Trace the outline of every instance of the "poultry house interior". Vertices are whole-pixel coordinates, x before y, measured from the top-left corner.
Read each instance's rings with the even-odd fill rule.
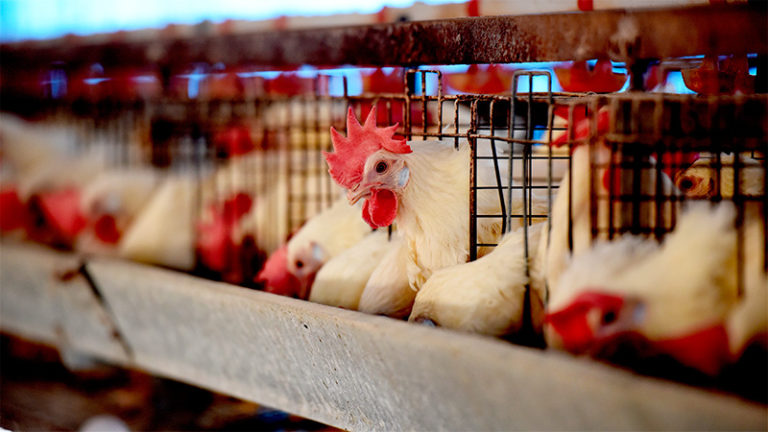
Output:
[[[561,1],[539,8],[489,1],[382,8],[378,13],[213,22],[0,44],[0,320],[3,382],[0,386],[0,427],[7,429],[246,429],[282,430],[757,429],[768,428],[768,48],[766,3],[663,0],[653,10],[631,0]],[[87,428],[86,418],[107,413],[116,424]],[[31,408],[28,393],[44,399],[42,415]],[[508,401],[522,390],[530,390],[532,402]],[[61,411],[59,398],[77,400],[69,414]],[[567,420],[540,414],[565,409]]]

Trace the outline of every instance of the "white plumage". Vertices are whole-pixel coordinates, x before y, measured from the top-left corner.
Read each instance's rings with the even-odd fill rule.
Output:
[[[286,266],[287,271],[297,277],[303,286],[303,290],[308,289],[318,270],[329,260],[360,241],[372,230],[360,217],[360,208],[356,206],[350,206],[345,199],[340,199],[329,208],[308,220],[302,227],[287,243]]]
[[[416,296],[410,321],[429,320],[440,326],[471,332],[497,336],[514,333],[522,327],[526,286],[531,280],[526,273],[524,229],[519,228],[505,235],[501,243],[490,253],[475,261],[444,268],[436,271],[421,288]],[[528,238],[530,250],[536,250],[543,223],[539,223],[528,228]]]
[[[386,230],[378,230],[368,235],[356,244],[340,253],[326,262],[319,270],[311,287],[309,297],[310,301],[353,310],[357,309],[362,293],[371,274],[381,261],[382,257],[391,249],[397,246],[398,242],[395,238],[390,243]]]
[[[596,239],[607,239],[609,228],[616,230],[629,227],[633,223],[648,229],[661,228],[669,230],[680,207],[673,201],[666,200],[662,203],[659,216],[655,201],[645,199],[637,204],[637,220],[633,221],[631,207],[634,203],[626,203],[619,200],[609,203],[609,191],[605,188],[614,175],[614,193],[626,193],[618,177],[635,175],[629,171],[616,169],[610,174],[611,153],[601,141],[588,145],[579,145],[572,150],[570,171],[565,171],[552,206],[550,217],[551,230],[545,232],[538,251],[548,290],[556,290],[563,273],[574,258],[590,248],[593,240],[593,229],[597,231]],[[665,197],[676,197],[679,193],[667,175],[662,172],[658,180],[655,168],[643,168],[639,173],[638,187],[641,197],[653,196],[657,193],[657,181],[661,182],[658,189]],[[647,162],[652,167],[655,162],[650,157]],[[547,298],[551,293],[543,293],[542,297]],[[609,220],[612,206],[613,220]],[[594,222],[592,211],[596,214]]]
[[[195,264],[194,247],[194,206],[198,183],[193,177],[178,175],[165,179],[123,237],[119,249],[120,255],[130,259],[186,270],[191,270]]]
[[[400,196],[399,210],[395,223],[405,243],[407,258],[407,273],[411,286],[417,290],[431,275],[434,270],[465,262],[469,256],[469,179],[470,153],[468,144],[462,143],[457,151],[451,141],[415,141],[410,143],[414,151],[409,154],[399,155],[407,164],[410,176],[409,183]],[[500,218],[479,218],[477,236],[478,243],[497,243],[502,234]],[[502,214],[497,190],[478,190],[477,205],[477,214]],[[477,167],[477,185],[496,185],[496,172],[492,161],[480,160]],[[533,213],[545,213],[546,200],[535,195],[533,202]],[[516,189],[511,212],[522,214],[522,200]],[[502,184],[506,184],[508,177],[504,163],[500,162],[500,175]],[[479,257],[491,249],[481,248]],[[513,228],[519,225],[521,219],[515,219]]]
[[[396,318],[403,318],[409,315],[417,291],[411,287],[406,270],[408,263],[407,247],[401,238],[396,237],[376,268],[371,274],[362,293],[358,308],[362,312],[380,315],[385,315]]]

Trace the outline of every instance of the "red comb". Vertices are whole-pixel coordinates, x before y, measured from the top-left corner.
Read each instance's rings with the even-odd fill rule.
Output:
[[[336,182],[347,189],[353,189],[362,179],[363,170],[366,159],[373,153],[381,149],[394,153],[411,153],[411,149],[404,139],[392,139],[399,124],[383,128],[376,127],[376,111],[375,106],[368,115],[363,126],[358,122],[351,108],[348,110],[347,123],[348,136],[344,137],[331,126],[331,136],[334,149],[333,153],[323,152],[329,167],[329,173]]]

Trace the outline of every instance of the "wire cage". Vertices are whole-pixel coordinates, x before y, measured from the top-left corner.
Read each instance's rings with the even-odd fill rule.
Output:
[[[701,97],[667,94],[633,93],[602,96],[553,92],[551,71],[515,70],[510,90],[504,94],[446,94],[443,73],[437,68],[396,69],[384,76],[386,85],[370,86],[358,95],[349,95],[346,77],[321,71],[311,74],[282,73],[274,79],[231,73],[211,74],[197,83],[198,94],[192,99],[182,84],[178,96],[119,98],[97,87],[49,102],[38,113],[53,122],[73,124],[81,137],[78,149],[104,144],[109,150],[103,162],[110,167],[149,166],[170,172],[191,171],[201,184],[193,203],[193,237],[197,237],[197,272],[252,287],[266,255],[272,252],[307,220],[343,196],[328,174],[322,152],[331,150],[329,127],[345,132],[345,113],[349,107],[362,119],[375,107],[379,126],[400,123],[398,133],[410,140],[445,140],[471,147],[469,234],[470,261],[482,256],[497,244],[477,238],[479,224],[500,224],[501,233],[546,220],[564,175],[572,172],[571,152],[583,144],[606,143],[610,153],[591,159],[589,238],[611,239],[625,233],[651,235],[660,241],[675,225],[681,202],[686,199],[733,200],[738,206],[741,221],[746,202],[764,203],[764,189],[721,191],[726,170],[731,177],[765,177],[765,98],[761,96],[715,96]],[[711,187],[692,183],[684,173],[697,158],[699,169],[706,159]],[[478,195],[495,196],[499,210],[488,214],[477,208]],[[569,248],[588,247],[569,220]],[[214,239],[200,239],[211,224],[226,232]],[[200,254],[200,243],[216,241],[215,255]],[[535,80],[547,91],[518,91],[522,83],[533,89]],[[479,168],[493,173],[486,184],[477,174]],[[219,74],[236,82],[226,86]],[[258,226],[267,224],[271,230],[256,232]]]

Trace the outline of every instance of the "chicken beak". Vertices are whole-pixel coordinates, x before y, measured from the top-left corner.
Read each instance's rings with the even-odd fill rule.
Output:
[[[372,192],[371,191],[372,185],[362,185],[358,184],[355,188],[347,192],[347,198],[350,204],[353,205],[362,199],[365,199],[371,196]]]

